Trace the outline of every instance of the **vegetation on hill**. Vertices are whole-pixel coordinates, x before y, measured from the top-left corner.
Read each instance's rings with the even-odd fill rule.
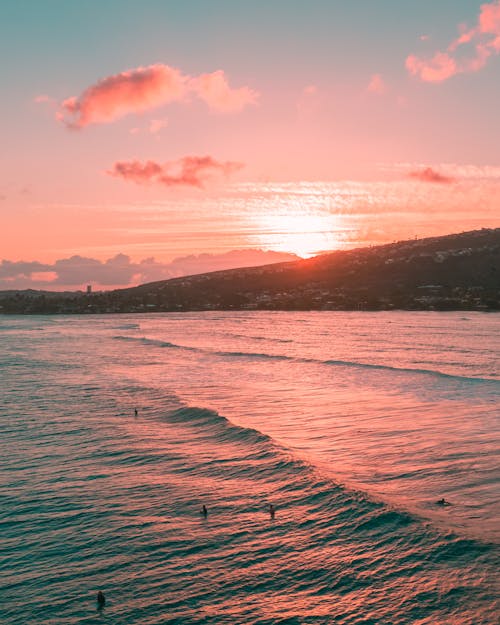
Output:
[[[332,252],[309,259],[250,268],[227,270],[151,283],[135,287],[87,295],[82,293],[0,292],[0,312],[17,314],[50,313],[102,313],[213,310],[386,310],[395,309],[430,310],[500,310],[500,228],[481,230],[446,236],[406,241],[374,247]]]

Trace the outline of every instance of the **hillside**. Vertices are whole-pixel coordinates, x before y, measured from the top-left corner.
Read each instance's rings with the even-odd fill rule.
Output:
[[[414,310],[500,310],[500,229],[483,229],[453,235],[400,242],[381,246],[329,253],[310,259],[243,269],[234,269],[146,284],[136,287],[88,295],[82,294],[0,293],[0,313],[93,313],[216,310],[361,310],[409,309]]]

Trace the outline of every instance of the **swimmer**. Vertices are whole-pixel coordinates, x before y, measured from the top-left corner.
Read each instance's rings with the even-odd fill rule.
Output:
[[[200,513],[201,514],[205,517],[203,518],[207,518],[208,513],[207,509],[205,505],[203,505],[201,510]]]
[[[102,609],[104,606],[106,601],[105,596],[102,591],[99,591],[97,595],[97,601],[98,609]]]
[[[270,518],[273,519],[275,518],[275,509],[273,505],[274,504],[269,504],[269,508]]]
[[[436,502],[437,505],[444,506],[450,506],[451,504],[443,498],[442,498]]]

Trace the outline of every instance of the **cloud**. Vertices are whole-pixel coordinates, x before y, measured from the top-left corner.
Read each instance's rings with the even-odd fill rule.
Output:
[[[174,101],[182,100],[187,93],[186,78],[179,70],[162,64],[158,64],[147,67],[141,67],[116,74],[105,78],[87,88],[79,97],[70,97],[62,102],[61,118],[70,128],[81,128],[93,123],[103,123],[112,121],[131,113],[141,112]]]
[[[308,122],[312,120],[316,120],[322,104],[322,95],[319,88],[313,84],[309,84],[303,88],[298,97],[296,104],[296,110],[298,115],[298,119],[302,121]]]
[[[35,261],[31,262],[19,261],[15,262],[7,260],[3,260],[0,264],[0,281],[6,279],[17,277],[30,277],[33,273],[50,271],[52,266]]]
[[[406,60],[406,67],[409,72],[414,75],[418,75],[423,81],[430,82],[440,82],[452,76],[457,73],[457,66],[455,60],[447,53],[438,52],[429,61],[424,61],[413,55],[408,56]]]
[[[242,110],[246,105],[255,103],[258,97],[258,93],[247,87],[243,87],[238,89],[232,89],[229,85],[223,71],[219,70],[210,74],[204,74],[190,81],[190,88],[212,109],[219,112],[236,112]]]
[[[476,26],[472,28],[462,27],[460,35],[450,43],[445,51],[437,51],[431,59],[423,59],[413,55],[408,56],[405,64],[408,72],[426,82],[441,82],[455,75],[463,73],[477,72],[484,67],[491,56],[500,53],[500,0],[494,0],[481,6]]]
[[[369,83],[367,89],[370,93],[383,94],[386,90],[386,85],[381,75],[377,73],[372,75]]]
[[[121,161],[114,163],[112,169],[105,172],[109,175],[140,184],[162,184],[169,187],[183,185],[202,188],[207,179],[219,173],[227,176],[243,167],[243,164],[229,161],[221,163],[210,156],[187,156],[178,160],[160,164],[154,161],[147,161],[143,163],[139,161]]]
[[[455,178],[442,174],[438,172],[430,167],[425,168],[416,170],[409,172],[408,177],[414,178],[423,182],[435,183],[448,184],[455,182]]]
[[[122,283],[129,284],[134,272],[129,257],[123,254],[119,254],[103,262],[97,260],[76,255],[66,259],[57,260],[53,265],[52,270],[57,273],[56,284],[68,285],[79,284],[87,281],[91,278],[94,281],[102,285],[112,285]]]
[[[15,262],[4,260],[0,263],[0,289],[13,289],[38,288],[58,290],[62,287],[80,288],[90,284],[102,286],[106,288],[138,284],[177,277],[234,268],[254,266],[296,260],[297,256],[293,254],[255,249],[234,250],[221,254],[202,254],[179,257],[169,262],[161,262],[152,257],[134,263],[126,254],[119,254],[105,261],[77,255],[68,258],[56,260],[53,264],[45,264],[37,261],[27,262],[23,261]]]
[[[185,100],[191,93],[198,96],[212,109],[221,112],[231,112],[238,111],[257,100],[258,93],[246,87],[234,89],[229,86],[226,76],[222,70],[196,77],[185,75],[179,70],[163,64],[155,64],[149,66],[132,69],[104,78],[87,88],[78,96],[69,97],[63,101],[56,117],[70,128],[79,129],[95,123],[108,123],[132,113],[140,113],[172,102]]]
[[[455,181],[468,182],[474,184],[492,183],[496,184],[500,183],[500,166],[464,164],[446,162],[434,164],[431,168],[427,164],[419,163],[397,162],[399,163],[380,163],[379,168],[381,171],[414,178],[419,176],[410,176],[408,172],[413,173],[428,170],[436,172],[446,172],[446,174],[437,174],[449,178]]]

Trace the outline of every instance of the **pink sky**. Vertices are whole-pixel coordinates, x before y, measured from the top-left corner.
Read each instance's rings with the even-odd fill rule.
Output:
[[[152,2],[144,7],[125,7],[117,23],[112,4],[85,10],[65,7],[57,16],[33,1],[29,15],[11,6],[0,27],[7,88],[3,97],[0,208],[2,215],[0,288],[81,286],[85,283],[117,286],[187,272],[269,261],[268,251],[306,256],[328,250],[500,225],[500,166],[498,155],[500,79],[500,0],[443,2],[439,7],[427,0],[410,9],[381,0],[377,12],[368,7],[360,14],[342,2],[312,2],[310,13],[297,3],[289,3],[285,21],[278,7],[239,7],[216,0],[211,15],[198,22],[192,8]],[[68,284],[68,274],[79,280]]]

